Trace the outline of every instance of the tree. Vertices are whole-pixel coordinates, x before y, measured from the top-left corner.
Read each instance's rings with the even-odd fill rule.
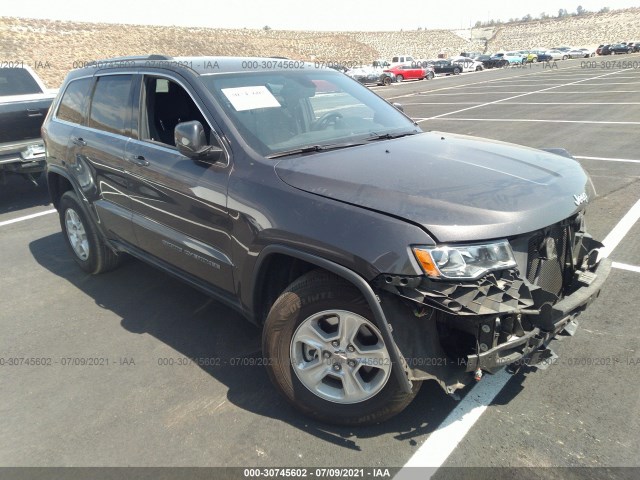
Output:
[[[561,8],[558,12],[558,18],[560,18],[564,17],[568,15],[568,13],[566,9]]]
[[[580,5],[577,6],[576,12],[578,16],[582,15],[586,13],[586,10]]]
[[[522,19],[523,22],[528,22],[532,20],[532,18],[531,14],[526,14]]]
[[[266,24],[263,28],[264,31],[268,31],[271,30],[271,27],[267,25]]]
[[[483,26],[483,23],[481,21],[477,21],[474,26],[474,28],[479,28]]]
[[[548,19],[549,17],[549,15],[545,12],[541,12],[540,15],[540,19],[545,20],[543,19]]]
[[[605,7],[601,8],[598,12],[599,13],[607,13],[611,10],[610,9],[609,7]]]

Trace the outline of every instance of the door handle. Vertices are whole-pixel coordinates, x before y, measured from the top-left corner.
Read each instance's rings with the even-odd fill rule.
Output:
[[[144,156],[132,154],[128,157],[129,161],[130,161],[135,164],[141,166],[148,166],[150,162],[146,160]]]
[[[87,142],[82,139],[84,138],[74,137],[72,139],[72,143],[78,146],[86,146],[87,144]]]
[[[43,115],[42,112],[36,109],[27,109],[27,115],[30,117],[39,117]]]

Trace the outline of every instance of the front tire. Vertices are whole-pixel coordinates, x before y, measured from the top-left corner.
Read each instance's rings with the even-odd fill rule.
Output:
[[[403,75],[399,74],[400,75],[397,75],[396,79],[398,83],[402,82],[404,79]]]
[[[421,382],[413,382],[414,387],[410,393],[403,393],[391,369],[400,367],[391,364],[390,356],[379,331],[372,321],[373,316],[365,300],[357,289],[336,275],[320,270],[314,270],[297,279],[280,295],[269,312],[263,331],[263,351],[269,377],[277,389],[298,410],[323,422],[342,425],[367,425],[382,422],[401,412],[413,399],[419,390]]]
[[[67,191],[61,197],[58,208],[61,227],[65,241],[75,262],[86,272],[92,274],[98,274],[113,269],[118,265],[120,257],[107,246],[99,236],[93,223],[86,215],[75,192]]]

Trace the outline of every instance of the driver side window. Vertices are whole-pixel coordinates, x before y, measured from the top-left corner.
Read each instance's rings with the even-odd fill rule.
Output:
[[[166,78],[146,76],[143,85],[143,94],[140,131],[140,139],[175,147],[174,130],[179,123],[196,120],[202,123],[208,143],[217,145],[216,139],[211,133],[210,126],[189,94],[181,85]]]

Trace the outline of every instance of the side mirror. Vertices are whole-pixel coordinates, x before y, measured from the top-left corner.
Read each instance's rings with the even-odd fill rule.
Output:
[[[402,104],[398,103],[393,103],[392,105],[397,109],[404,113],[404,109]]]
[[[174,128],[174,136],[176,147],[180,153],[192,159],[199,160],[218,161],[222,155],[223,150],[216,146],[207,145],[206,137],[202,124],[198,121],[189,121],[180,123]]]

